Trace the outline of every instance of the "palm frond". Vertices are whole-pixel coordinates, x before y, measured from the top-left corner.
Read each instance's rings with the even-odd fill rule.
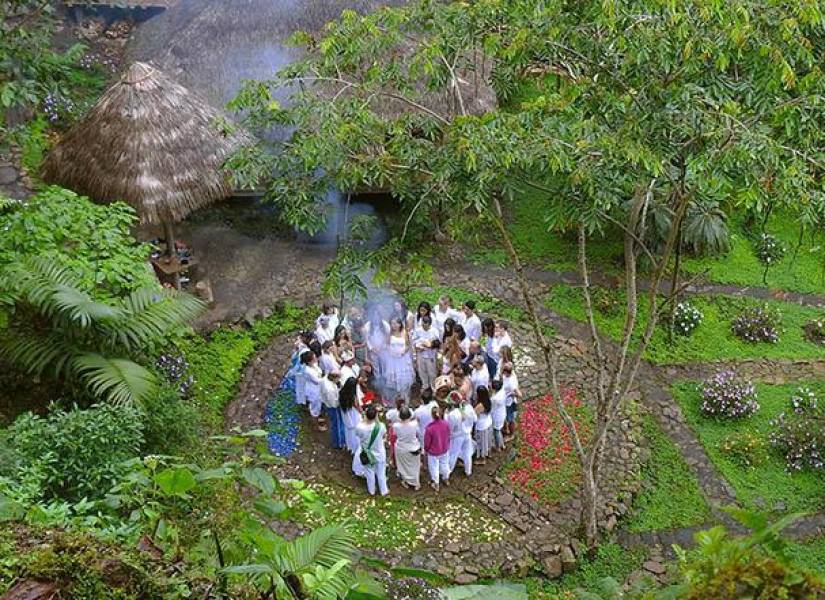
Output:
[[[0,337],[0,355],[10,363],[37,377],[47,371],[55,377],[61,377],[67,373],[72,361],[78,354],[77,350],[61,336],[53,334],[45,336],[40,336],[33,332],[23,332],[12,329],[8,329]]]
[[[338,524],[333,524],[318,528],[305,535],[292,540],[285,548],[285,563],[289,570],[297,574],[308,568],[318,565],[330,568],[341,560],[351,560],[355,552],[355,546],[351,533],[346,525]]]
[[[105,303],[95,301],[86,293],[74,287],[65,285],[55,285],[51,301],[57,310],[66,315],[69,319],[78,323],[81,327],[86,328],[99,321],[114,320],[122,318],[124,314],[122,310]]]
[[[104,397],[116,404],[122,404],[134,402],[140,403],[157,390],[157,380],[155,375],[144,367],[130,360],[115,358],[108,358],[95,353],[85,353],[73,359],[73,365],[82,381],[96,397]]]
[[[193,296],[172,290],[159,291],[151,288],[141,288],[128,295],[123,301],[123,306],[126,312],[125,316],[109,326],[122,345],[127,348],[141,347],[165,337],[170,331],[188,324],[205,309],[205,304]]]
[[[0,214],[8,213],[15,210],[23,205],[22,201],[8,197],[4,196],[0,196]]]

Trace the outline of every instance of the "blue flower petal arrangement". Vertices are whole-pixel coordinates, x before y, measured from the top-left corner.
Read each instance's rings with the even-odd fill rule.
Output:
[[[299,445],[298,440],[300,418],[298,407],[295,402],[294,381],[286,376],[282,381],[280,387],[272,393],[266,406],[265,419],[269,429],[268,442],[269,450],[275,455],[281,457],[289,457]]]

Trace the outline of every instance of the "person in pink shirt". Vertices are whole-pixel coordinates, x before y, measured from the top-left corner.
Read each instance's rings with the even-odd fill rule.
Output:
[[[449,478],[450,472],[449,463],[450,429],[449,425],[442,417],[439,407],[432,407],[432,413],[433,421],[427,425],[424,435],[424,448],[427,455],[428,470],[431,478],[431,486],[437,493],[440,489],[440,480],[445,485],[449,486]]]

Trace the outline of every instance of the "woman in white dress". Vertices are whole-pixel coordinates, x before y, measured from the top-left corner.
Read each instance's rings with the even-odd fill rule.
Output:
[[[305,352],[302,357],[305,391],[307,402],[309,406],[310,414],[316,421],[318,429],[322,431],[326,430],[321,414],[322,406],[320,387],[323,376],[322,370],[318,363],[316,355],[312,352]]]
[[[387,397],[394,399],[400,397],[409,400],[410,389],[415,379],[415,374],[413,366],[410,340],[404,328],[403,322],[395,316],[390,323],[391,329],[384,373],[384,384]]]
[[[364,334],[367,350],[367,358],[372,364],[378,377],[383,377],[384,367],[384,362],[389,340],[390,328],[389,324],[383,319],[378,309],[376,308],[371,311],[369,319],[364,325]]]
[[[483,357],[477,354],[472,361],[472,370],[470,378],[471,380],[473,393],[479,387],[490,387],[490,379],[489,372]]]
[[[418,422],[413,418],[410,410],[405,406],[399,410],[399,419],[391,425],[396,435],[395,450],[397,472],[403,487],[420,490],[421,448],[418,431]]]
[[[493,436],[493,445],[497,450],[505,450],[505,444],[503,432],[505,426],[507,413],[506,402],[506,391],[503,389],[501,380],[497,379],[492,382],[491,412]]]
[[[386,450],[385,446],[386,426],[377,419],[377,409],[374,404],[368,406],[365,410],[365,419],[356,427],[356,434],[360,443],[360,448],[355,457],[362,465],[367,483],[368,493],[374,496],[376,492],[376,484],[381,495],[385,496],[389,494],[386,476]],[[360,458],[362,451],[367,459],[367,463],[363,464]]]
[[[404,325],[404,329],[409,332],[413,331],[415,324],[415,316],[412,312],[408,310],[407,304],[402,299],[396,299],[393,305],[393,309],[390,317],[400,319]]]
[[[350,377],[344,383],[339,392],[339,406],[345,430],[345,443],[346,447],[353,456],[353,472],[359,476],[363,476],[364,471],[360,461],[357,460],[357,456],[360,446],[360,442],[356,434],[356,429],[361,420],[361,415],[358,409],[356,397],[357,381],[354,377]]]
[[[501,373],[502,388],[506,395],[506,417],[505,434],[509,439],[514,436],[516,429],[516,419],[518,408],[518,404],[522,397],[517,376],[514,371],[514,367],[513,363],[508,362],[502,364]]]
[[[492,408],[490,394],[487,388],[482,387],[475,391],[476,399],[475,409],[477,416],[475,427],[476,459],[476,464],[481,465],[486,464],[486,461],[489,456],[492,443],[492,421],[491,414]]]

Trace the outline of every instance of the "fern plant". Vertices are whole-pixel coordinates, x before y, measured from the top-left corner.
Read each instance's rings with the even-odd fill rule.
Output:
[[[150,287],[140,288],[123,297],[105,302],[97,300],[81,289],[75,273],[43,259],[29,258],[16,267],[4,269],[0,275],[0,302],[8,313],[8,327],[0,333],[0,356],[38,378],[44,376],[80,386],[97,399],[119,403],[140,402],[154,392],[158,383],[156,375],[138,362],[152,349],[168,338],[170,333],[186,325],[202,311],[203,303],[194,297],[174,291]]]

